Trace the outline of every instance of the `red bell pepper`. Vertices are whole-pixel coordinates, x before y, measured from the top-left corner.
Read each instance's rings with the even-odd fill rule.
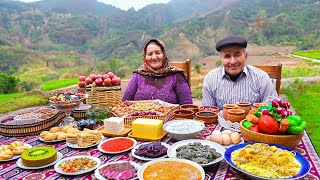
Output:
[[[257,133],[261,133],[261,131],[259,125],[255,125],[253,126],[248,130],[250,130]]]
[[[274,135],[279,134],[279,126],[277,122],[272,116],[268,115],[263,115],[259,118],[259,122],[258,123],[261,131],[266,134]]]

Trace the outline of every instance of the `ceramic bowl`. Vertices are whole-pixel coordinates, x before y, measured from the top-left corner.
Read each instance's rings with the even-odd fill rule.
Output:
[[[210,111],[199,111],[201,112],[197,112],[196,115],[196,120],[200,120],[205,122],[203,123],[209,124],[216,123],[218,118],[218,117],[217,113]]]
[[[184,109],[191,110],[195,113],[197,113],[199,111],[199,107],[197,105],[191,104],[183,104],[185,105],[181,105],[180,108],[180,109]]]
[[[193,119],[194,113],[194,111],[185,109],[178,109],[180,110],[176,110],[172,113],[174,114],[174,119]]]
[[[243,120],[244,118],[245,120],[245,110],[241,109],[229,109],[228,112],[227,116],[227,120],[231,121],[232,122],[239,122]]]

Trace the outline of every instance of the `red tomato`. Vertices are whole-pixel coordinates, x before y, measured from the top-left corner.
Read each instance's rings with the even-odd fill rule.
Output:
[[[279,126],[277,122],[272,116],[268,115],[262,115],[259,119],[258,125],[259,125],[261,131],[266,134],[274,135],[279,134]]]
[[[251,127],[250,130],[257,133],[261,133],[261,131],[259,127],[259,125],[255,125]]]

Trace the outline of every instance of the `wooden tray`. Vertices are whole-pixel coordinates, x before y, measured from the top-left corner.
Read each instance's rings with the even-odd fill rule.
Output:
[[[97,130],[101,132],[104,136],[113,137],[122,137],[127,136],[130,131],[131,133],[132,128],[129,126],[124,126],[124,130],[120,133],[119,134],[115,134],[107,133],[105,130],[104,126],[102,126],[97,129]]]
[[[144,141],[155,141],[163,139],[166,135],[168,133],[165,131],[163,131],[163,134],[158,138],[153,138],[155,139],[150,138],[152,139],[144,138],[136,137],[132,135],[132,132],[129,133],[128,136],[137,140]]]

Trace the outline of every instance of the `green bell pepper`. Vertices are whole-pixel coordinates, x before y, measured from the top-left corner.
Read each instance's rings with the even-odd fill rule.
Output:
[[[253,125],[253,124],[246,120],[245,120],[242,125],[247,129],[250,129]]]
[[[286,119],[289,120],[289,126],[287,130],[287,134],[299,134],[305,130],[307,126],[307,123],[304,121],[303,121],[301,117],[297,115],[289,115],[291,116],[287,116]]]

